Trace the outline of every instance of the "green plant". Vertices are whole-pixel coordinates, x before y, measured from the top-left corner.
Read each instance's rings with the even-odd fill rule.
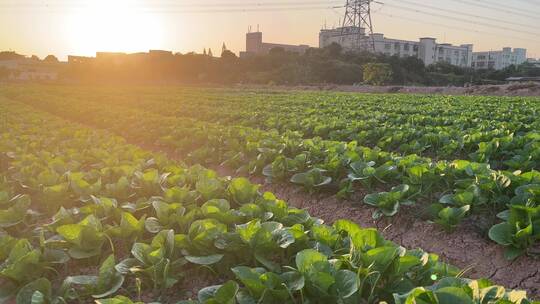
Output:
[[[392,188],[390,192],[383,192],[372,194],[366,195],[364,199],[364,203],[378,208],[378,210],[374,212],[373,217],[375,218],[379,218],[383,215],[386,216],[391,216],[395,215],[398,211],[400,205],[411,206],[414,202],[406,199],[409,189],[409,185],[401,185]]]
[[[126,259],[120,262],[115,268],[120,274],[125,275],[129,273],[149,279],[153,289],[166,289],[172,287],[182,276],[180,269],[188,262],[184,259],[179,257],[175,254],[175,236],[173,230],[163,230],[155,236],[150,244],[140,243],[134,243],[131,252],[133,258]]]
[[[71,257],[75,259],[83,259],[93,257],[99,255],[106,240],[106,236],[101,223],[95,216],[89,215],[79,223],[63,225],[55,229],[58,235],[62,237],[69,249],[68,252]]]
[[[304,186],[308,191],[313,192],[317,188],[323,187],[328,185],[332,182],[332,178],[324,175],[326,171],[318,168],[314,168],[304,173],[297,173],[291,177],[291,182]]]
[[[97,276],[86,275],[72,276],[68,276],[64,281],[61,288],[62,293],[66,299],[73,300],[79,299],[83,297],[91,295],[94,298],[103,298],[111,295],[115,293],[120,289],[124,282],[124,275],[118,272],[115,267],[115,259],[113,255],[109,255],[105,260],[100,267],[99,272]]]
[[[389,64],[379,63],[368,63],[363,66],[363,76],[364,82],[374,85],[381,85],[385,84],[390,81],[392,74],[392,69]]]

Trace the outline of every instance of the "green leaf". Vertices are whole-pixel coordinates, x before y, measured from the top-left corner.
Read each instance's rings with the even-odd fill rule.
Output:
[[[41,255],[39,250],[32,249],[30,243],[24,239],[20,239],[15,245],[11,251],[9,256],[0,269],[0,275],[11,279],[17,282],[27,282],[40,276],[43,270],[43,266],[40,262]]]
[[[21,288],[17,294],[16,299],[16,303],[24,304],[43,303],[45,302],[39,300],[39,298],[44,299],[50,299],[52,293],[52,289],[50,281],[45,278],[40,278],[28,284]],[[41,296],[35,294],[38,292]]]
[[[211,302],[210,302],[214,297],[217,291],[221,286],[222,285],[212,285],[214,286],[209,286],[201,289],[198,293],[198,301],[201,303],[213,303]]]
[[[318,168],[314,168],[304,173],[297,173],[291,177],[290,181],[296,184],[303,185],[306,189],[311,190],[317,187],[322,187],[331,183],[332,179],[331,177],[323,176],[326,171]]]
[[[513,260],[522,255],[525,253],[525,249],[513,247],[511,246],[506,248],[505,247],[504,255],[507,260]]]
[[[214,295],[214,300],[221,304],[234,304],[235,302],[234,300],[239,289],[239,287],[237,283],[233,281],[229,281],[224,284],[218,288]]]
[[[202,195],[205,200],[208,200],[221,197],[222,193],[224,192],[224,188],[222,182],[216,178],[205,177],[198,180],[196,184],[196,190]]]
[[[296,291],[300,290],[304,288],[305,282],[304,276],[300,273],[296,271],[289,271],[291,272],[286,272],[281,274],[281,278],[282,278],[285,284],[290,291]]]
[[[110,255],[103,263],[100,268],[97,283],[94,289],[95,294],[91,295],[95,298],[101,298],[106,297],[116,292],[122,285],[124,281],[124,276],[118,272],[115,267],[115,262],[114,255]]]
[[[224,255],[222,254],[213,254],[215,255],[203,256],[185,256],[185,259],[194,264],[203,265],[211,265],[217,263],[222,259]]]
[[[336,279],[333,275],[328,272],[322,271],[317,271],[309,274],[309,281],[319,289],[326,293],[332,285],[336,283]]]
[[[334,246],[338,238],[338,235],[334,228],[324,225],[315,225],[311,228],[311,232],[312,234],[314,239],[330,247]]]
[[[373,270],[381,271],[381,272],[385,271],[388,266],[394,261],[398,255],[398,247],[388,246],[378,247],[367,251],[362,257],[366,262],[367,266],[373,264]]]
[[[512,244],[512,238],[513,234],[512,227],[507,223],[502,223],[495,225],[489,230],[489,234],[490,239],[496,242],[501,245],[506,246],[508,246]]]
[[[250,243],[252,239],[255,235],[261,228],[260,220],[253,220],[245,224],[240,225],[236,225],[236,231],[240,236],[243,241],[248,244]]]
[[[160,222],[159,219],[158,219],[154,217],[150,217],[145,220],[145,227],[148,232],[153,233],[157,233],[161,231],[165,228]]]
[[[259,277],[262,273],[248,267],[244,266],[239,266],[231,269],[235,275],[249,290],[252,295],[257,298],[260,298],[266,288]]]
[[[358,291],[358,288],[360,284],[360,280],[357,275],[357,274],[351,271],[347,270],[339,270],[336,274],[335,281],[336,279],[336,287],[339,293],[342,298],[347,298],[351,296]]]
[[[31,204],[30,198],[26,195],[24,195],[15,200],[15,202],[13,206],[5,210],[0,210],[0,228],[5,228],[14,226],[20,223],[24,219]]]
[[[65,278],[64,283],[65,284],[69,286],[73,285],[92,286],[96,285],[98,278],[97,276],[84,275],[81,275],[77,276],[69,276]]]
[[[327,257],[321,253],[315,250],[311,249],[305,249],[298,253],[297,254],[295,259],[296,261],[296,266],[298,270],[302,273],[307,273],[315,267],[319,269],[319,265],[328,263]]]
[[[101,299],[94,301],[98,304],[144,304],[141,302],[137,302],[135,303],[128,298],[124,296],[120,296],[120,295],[113,298],[105,299]]]
[[[258,192],[259,186],[251,183],[248,179],[244,178],[236,178],[231,181],[228,187],[228,192],[233,202],[239,205],[245,205],[243,204],[253,203],[259,194]]]
[[[462,288],[454,287],[445,287],[440,289],[439,289],[434,292],[439,304],[453,304],[457,303],[464,304],[475,304],[470,297]]]
[[[127,258],[116,265],[115,268],[120,274],[127,274],[132,271],[132,269],[140,264],[140,263],[137,259],[131,258]]]

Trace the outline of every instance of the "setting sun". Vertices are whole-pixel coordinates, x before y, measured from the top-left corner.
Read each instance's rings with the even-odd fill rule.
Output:
[[[80,6],[75,8],[66,18],[66,30],[70,46],[76,53],[91,55],[97,50],[102,51],[113,51],[132,52],[148,50],[150,48],[159,48],[162,41],[163,28],[161,27],[160,20],[149,12],[144,10],[141,1],[134,0],[109,1],[103,0],[86,1]]]

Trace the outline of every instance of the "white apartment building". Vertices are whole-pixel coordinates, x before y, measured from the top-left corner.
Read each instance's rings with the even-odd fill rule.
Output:
[[[472,67],[476,69],[489,69],[500,70],[508,67],[511,65],[519,65],[527,61],[526,49],[520,48],[514,48],[506,47],[501,50],[497,51],[475,52],[473,54],[473,63]]]
[[[342,27],[334,29],[321,29],[319,36],[319,47],[323,48],[332,44],[332,43],[336,43],[342,46],[342,48],[348,50],[352,50],[356,49],[361,41],[359,43],[359,37],[365,37],[365,29],[357,27],[350,26],[348,27]]]
[[[325,29],[321,30],[319,37],[319,47],[323,48],[333,43],[339,44],[346,50],[353,50],[358,49],[360,45],[370,45],[371,41],[374,44],[375,52],[390,56],[409,57],[416,57],[423,61],[425,65],[429,65],[439,62],[446,62],[450,64],[462,67],[471,67],[472,59],[472,44],[467,44],[456,46],[449,44],[438,44],[435,38],[420,38],[419,41],[412,41],[388,38],[382,34],[378,33],[366,37],[364,28],[352,27],[338,28],[329,30]]]

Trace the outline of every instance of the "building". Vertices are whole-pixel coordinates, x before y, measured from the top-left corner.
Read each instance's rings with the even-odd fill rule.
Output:
[[[68,64],[76,64],[89,63],[94,61],[95,59],[95,57],[80,56],[68,55]]]
[[[357,27],[345,27],[347,28],[325,29],[321,30],[319,36],[319,47],[323,48],[334,43],[341,45],[343,49],[351,51],[357,50],[362,46],[369,50],[371,49],[371,44],[373,44],[376,53],[384,54],[389,56],[408,57],[415,57],[420,59],[427,65],[433,64],[439,62],[446,62],[450,64],[462,67],[470,67],[472,60],[472,44],[467,44],[456,46],[446,43],[438,44],[435,38],[421,38],[417,41],[412,41],[388,38],[382,34],[378,33],[368,36],[365,33],[365,29]]]
[[[526,49],[520,48],[514,48],[506,47],[499,51],[475,52],[473,54],[473,63],[472,67],[476,69],[489,69],[500,70],[508,67],[511,65],[519,65],[527,61]]]
[[[128,55],[127,53],[119,52],[96,52],[96,56],[95,58],[96,62],[102,63],[106,63],[112,65],[121,65],[125,63],[128,59]]]
[[[157,59],[166,59],[173,58],[174,55],[172,51],[160,50],[149,50],[149,52],[130,53],[114,52],[97,52],[95,57],[76,56],[70,55],[68,57],[68,64],[84,64],[93,63],[115,65],[121,65],[134,62],[134,60]]]
[[[528,58],[527,61],[528,64],[532,64],[535,67],[540,67],[540,57],[539,59],[533,58]]]
[[[173,52],[172,51],[162,50],[149,50],[149,53],[147,53],[151,56],[158,57],[169,57],[173,56]]]
[[[506,79],[507,82],[512,83],[529,83],[531,82],[540,83],[540,77],[510,77]]]
[[[259,31],[255,32],[248,32],[246,35],[246,52],[240,52],[240,57],[247,57],[257,55],[265,55],[269,53],[271,49],[277,48],[281,48],[286,51],[300,53],[304,53],[310,47],[307,45],[289,45],[285,44],[269,43],[263,42],[262,32]]]
[[[58,74],[64,63],[58,62],[48,62],[37,59],[28,58],[24,58],[9,60],[4,60],[0,61],[0,68],[4,68],[8,70],[8,79],[14,81],[54,81],[58,79]]]
[[[336,43],[342,46],[343,49],[348,50],[353,50],[358,48],[359,43],[359,37],[365,37],[365,29],[358,27],[349,26],[347,27],[342,27],[334,29],[322,29],[319,34],[319,47],[323,48],[332,44],[332,43]]]

